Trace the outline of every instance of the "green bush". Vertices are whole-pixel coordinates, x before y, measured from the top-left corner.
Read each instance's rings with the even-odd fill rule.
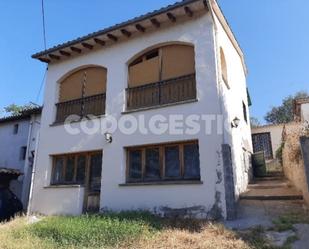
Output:
[[[280,146],[276,151],[276,160],[277,158],[282,166],[283,160],[283,156],[282,158],[283,154],[284,142],[282,142]]]

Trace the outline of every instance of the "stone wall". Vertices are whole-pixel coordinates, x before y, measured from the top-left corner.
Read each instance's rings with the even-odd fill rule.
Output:
[[[296,188],[302,192],[305,200],[309,206],[309,186],[307,180],[306,172],[300,142],[300,137],[309,134],[309,128],[299,123],[293,123],[285,126],[283,134],[283,138],[284,146],[282,155],[283,163],[283,168],[285,176],[291,181]]]

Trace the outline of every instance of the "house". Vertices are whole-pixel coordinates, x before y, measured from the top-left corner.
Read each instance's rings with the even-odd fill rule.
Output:
[[[32,167],[34,160],[36,142],[40,124],[41,108],[35,108],[24,111],[19,115],[5,117],[0,119],[0,144],[1,142],[0,151],[0,175],[6,179],[10,179],[10,182],[7,182],[10,186],[11,191],[21,200],[25,209],[27,208],[29,192],[31,180]]]
[[[281,146],[283,141],[282,140],[284,131],[287,129],[290,130],[294,130],[298,127],[302,126],[305,121],[309,122],[309,98],[301,98],[295,100],[293,106],[294,121],[286,124],[270,124],[261,126],[253,127],[252,130],[252,137],[253,149],[254,153],[264,151],[266,160],[271,160],[276,158],[276,153]]]
[[[282,142],[282,135],[284,128],[284,124],[268,124],[270,125],[265,125],[252,128],[252,137],[253,149],[254,153],[264,151],[266,161],[267,160],[272,160],[276,158],[276,153],[281,146]]]
[[[235,204],[240,193],[246,190],[249,179],[252,148],[244,55],[219,7],[215,1],[185,0],[155,11],[63,44],[33,55],[37,59],[48,64],[38,153],[36,163],[31,207],[31,211],[50,215],[59,214],[78,215],[84,212],[95,211],[147,210],[163,216],[191,216],[207,218],[231,218],[235,213]],[[185,125],[188,129],[182,130]]]
[[[301,99],[296,99],[294,102],[294,117],[295,121],[304,122],[306,121],[309,122],[309,98],[299,98]]]

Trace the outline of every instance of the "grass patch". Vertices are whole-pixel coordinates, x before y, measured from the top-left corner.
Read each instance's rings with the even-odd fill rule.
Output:
[[[47,217],[35,224],[29,225],[26,218],[18,218],[6,224],[0,225],[0,249],[89,249],[110,248],[127,249],[131,248],[138,249],[174,248],[181,249],[194,248],[221,249],[250,249],[254,248],[263,249],[269,249],[267,242],[263,236],[263,228],[258,228],[241,235],[227,229],[222,224],[199,220],[165,219],[156,217],[148,213],[140,212],[125,212],[127,213],[96,215],[85,215],[77,217]]]
[[[131,243],[141,237],[147,237],[154,233],[160,229],[160,223],[155,217],[147,213],[136,212],[130,213],[99,215],[85,215],[78,217],[49,217],[40,222],[28,227],[28,232],[35,236],[61,248],[67,248],[71,246],[74,248],[102,248],[119,246],[123,243]]]
[[[265,231],[263,227],[259,226],[249,230],[241,232],[240,234],[241,238],[249,244],[251,249],[273,249],[277,248],[270,245],[269,241],[266,239],[265,235]]]
[[[274,230],[280,232],[286,231],[289,230],[294,230],[293,225],[301,223],[304,224],[309,224],[309,215],[297,213],[289,213],[291,214],[286,214],[281,216],[277,219],[273,221],[274,226],[273,229]]]

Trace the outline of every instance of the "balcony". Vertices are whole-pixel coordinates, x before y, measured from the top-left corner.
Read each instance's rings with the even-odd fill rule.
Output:
[[[128,111],[141,109],[145,108],[161,106],[196,99],[196,83],[195,74],[191,74],[186,76],[178,77],[173,79],[161,81],[159,82],[136,87],[128,88],[126,89],[127,101],[127,109]]]
[[[77,115],[81,117],[85,117],[88,115],[93,115],[98,116],[103,115],[105,114],[105,110],[106,94],[104,93],[105,94],[100,94],[92,96],[82,98],[68,101],[59,103],[56,104],[57,110],[56,119],[55,123],[62,123],[71,115]]]

